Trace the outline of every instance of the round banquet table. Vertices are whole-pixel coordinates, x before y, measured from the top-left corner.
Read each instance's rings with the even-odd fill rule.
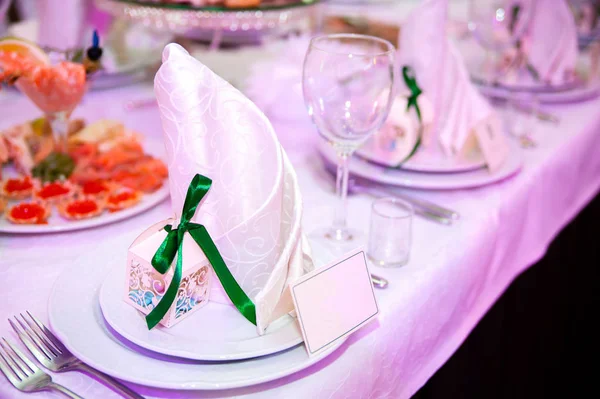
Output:
[[[376,291],[381,313],[377,322],[356,333],[334,354],[312,367],[280,380],[240,389],[209,392],[173,392],[132,385],[135,390],[150,398],[251,397],[321,398],[326,397],[410,397],[444,364],[515,277],[542,257],[553,238],[596,194],[600,186],[600,115],[597,111],[600,103],[599,99],[587,103],[551,107],[547,109],[561,118],[561,125],[541,124],[538,148],[524,152],[525,164],[521,173],[510,180],[484,188],[446,192],[414,192],[419,196],[457,210],[463,217],[451,228],[415,218],[411,259],[408,265],[399,269],[372,269],[390,281],[389,289]],[[125,251],[134,238],[146,227],[170,214],[169,200],[154,209],[125,221],[90,230],[50,235],[0,235],[0,335],[17,341],[5,319],[27,309],[47,323],[47,300],[54,282],[65,268],[86,252],[104,249],[107,255]],[[309,231],[329,220],[336,202],[330,178],[324,174],[320,158],[315,150],[317,135],[309,124],[273,121],[277,133],[297,171],[305,205],[304,228]],[[150,96],[153,92],[150,83],[107,91],[90,93],[75,114],[89,119],[120,118],[127,125],[152,137],[161,138],[160,119],[156,108],[150,107],[126,112],[124,106],[129,101]],[[0,97],[1,129],[37,115],[32,105],[17,93],[4,91]],[[76,373],[54,374],[55,380],[88,398],[118,398],[116,394],[89,377]],[[372,198],[358,193],[349,198],[349,225],[367,231]],[[0,378],[0,397],[26,398],[11,386],[5,378]]]
[[[600,98],[586,103],[547,107],[562,120],[559,125],[540,123],[537,136],[539,147],[523,152],[525,163],[520,174],[501,183],[476,189],[441,192],[414,191],[414,194],[461,212],[461,220],[450,228],[416,218],[413,227],[413,245],[409,265],[399,269],[380,269],[373,266],[372,271],[390,280],[389,289],[376,291],[380,312],[378,320],[355,334],[327,359],[305,370],[276,381],[239,389],[207,392],[168,391],[127,384],[147,398],[255,398],[270,397],[293,398],[339,398],[358,397],[381,398],[407,398],[416,393],[453,354],[489,309],[518,275],[541,258],[555,236],[596,194],[600,187]],[[126,251],[133,239],[149,225],[171,214],[170,203],[166,201],[155,208],[127,220],[91,230],[49,235],[0,235],[0,336],[18,342],[6,319],[27,309],[48,324],[47,301],[54,283],[66,267],[88,252],[105,253],[107,258]],[[331,178],[325,174],[322,162],[315,149],[318,138],[312,126],[306,123],[273,120],[274,127],[297,172],[305,206],[303,226],[309,232],[329,222],[336,202]],[[150,137],[161,139],[160,117],[155,106],[125,111],[126,102],[152,97],[152,85],[148,83],[123,88],[89,93],[73,116],[93,120],[113,117]],[[0,129],[34,118],[39,113],[29,101],[15,92],[0,91]],[[87,398],[111,399],[120,397],[92,378],[78,373],[53,374],[53,379]],[[349,197],[349,225],[367,232],[372,198],[361,193]],[[55,393],[22,394],[14,389],[5,378],[0,377],[0,398],[61,397]]]

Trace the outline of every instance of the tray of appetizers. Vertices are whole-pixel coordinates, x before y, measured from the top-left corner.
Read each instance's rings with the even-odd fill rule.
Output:
[[[138,133],[127,128],[119,121],[101,120],[88,124],[81,119],[69,121],[68,152],[54,152],[53,138],[47,122],[43,117],[8,128],[0,133],[0,233],[48,233],[77,230],[94,227],[122,220],[150,209],[166,199],[169,193],[166,183],[167,169],[161,158],[163,150],[162,142],[145,139]]]
[[[113,15],[131,21],[138,22],[158,30],[166,30],[178,33],[185,33],[191,29],[209,29],[225,31],[258,31],[281,28],[308,17],[319,0],[96,0],[97,7]]]

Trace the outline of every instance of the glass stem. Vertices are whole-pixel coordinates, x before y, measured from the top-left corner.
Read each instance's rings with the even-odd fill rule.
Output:
[[[336,240],[347,240],[351,238],[348,233],[346,220],[347,212],[348,177],[349,173],[348,168],[348,162],[349,158],[347,153],[341,153],[338,157],[338,163],[336,181],[336,192],[339,202],[335,215],[333,226],[334,231],[333,235]]]
[[[54,139],[55,143],[55,150],[58,152],[67,152],[67,140],[69,121],[68,114],[65,112],[60,112],[48,116]]]

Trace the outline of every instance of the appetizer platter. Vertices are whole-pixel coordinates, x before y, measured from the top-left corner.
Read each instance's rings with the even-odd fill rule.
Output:
[[[115,16],[134,22],[139,22],[146,26],[159,30],[184,34],[190,30],[199,28],[224,31],[259,31],[280,28],[290,25],[309,16],[312,11],[312,6],[316,5],[319,0],[189,0],[185,1],[177,0],[96,0],[96,4],[103,10]]]
[[[149,209],[168,197],[168,187],[164,184],[167,176],[167,167],[156,155],[161,149],[160,143],[143,143],[141,135],[128,129],[119,121],[101,120],[88,124],[80,119],[70,120],[66,152],[54,152],[54,142],[48,121],[44,117],[38,119],[14,126],[0,132],[0,179],[0,232],[15,233],[42,233],[75,230],[93,227],[121,220]]]

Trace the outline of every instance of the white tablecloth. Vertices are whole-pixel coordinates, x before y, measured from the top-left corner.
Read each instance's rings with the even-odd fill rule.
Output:
[[[525,168],[516,178],[486,188],[448,192],[419,192],[415,194],[455,209],[463,215],[460,222],[450,228],[417,219],[414,224],[414,240],[410,264],[400,269],[373,270],[391,281],[389,289],[376,291],[381,311],[378,321],[355,334],[331,357],[307,370],[277,381],[247,388],[215,392],[172,392],[137,386],[132,386],[145,396],[156,398],[229,397],[341,398],[345,397],[406,398],[415,393],[456,350],[483,315],[517,275],[540,258],[553,238],[597,192],[600,185],[600,99],[583,104],[551,108],[561,119],[560,126],[541,124],[537,135],[540,147],[524,152]],[[98,247],[105,248],[107,255],[126,249],[136,235],[153,222],[164,218],[171,212],[168,201],[146,213],[122,222],[92,230],[61,234],[24,236],[0,235],[0,335],[18,341],[5,319],[28,309],[47,323],[47,301],[52,285],[64,268],[85,252]],[[323,173],[321,162],[314,149],[317,136],[312,127],[275,122],[275,128],[297,171],[305,203],[304,227],[308,231],[327,224],[336,202],[331,183]],[[126,124],[150,136],[160,137],[160,120],[155,107],[125,113],[123,105],[126,101],[148,97],[152,92],[150,85],[90,93],[76,113],[91,119],[110,117],[123,119]],[[33,106],[17,93],[0,93],[0,128],[38,116]],[[118,398],[116,394],[90,378],[78,373],[54,374],[53,378],[87,398]],[[370,215],[369,208],[372,198],[357,194],[349,199],[350,225],[366,232]],[[24,398],[4,378],[0,376],[0,398]],[[30,397],[58,397],[50,392]]]

